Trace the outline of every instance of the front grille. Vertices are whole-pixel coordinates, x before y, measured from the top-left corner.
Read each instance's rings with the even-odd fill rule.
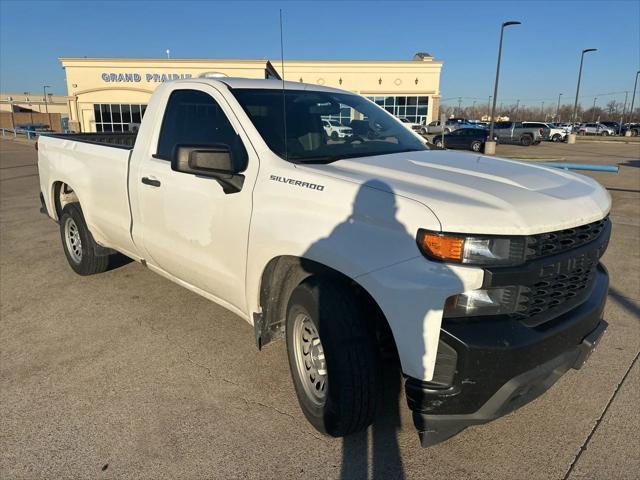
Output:
[[[594,284],[597,266],[597,262],[582,266],[569,273],[557,275],[551,278],[539,281],[530,287],[525,287],[521,292],[517,310],[514,316],[529,326],[537,326],[549,319],[549,314],[556,316],[575,307],[587,299]]]
[[[584,225],[553,232],[534,235],[527,237],[527,246],[526,259],[527,261],[561,253],[578,247],[594,240],[605,230],[609,221],[609,217],[606,217],[601,220]]]
[[[600,257],[604,254],[610,238],[611,226],[609,217],[601,220],[577,227],[527,237],[527,263],[520,267],[489,269],[491,275],[487,286],[495,287],[504,286],[517,286],[516,310],[508,316],[528,326],[536,327],[565,313],[587,300],[595,285]]]

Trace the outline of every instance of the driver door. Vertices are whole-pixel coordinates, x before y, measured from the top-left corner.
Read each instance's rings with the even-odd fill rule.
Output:
[[[137,172],[132,172],[132,191],[137,192],[137,207],[134,211],[134,240],[143,246],[148,264],[214,297],[224,304],[228,304],[246,312],[245,284],[246,256],[249,225],[252,207],[252,192],[258,169],[258,162],[232,111],[221,94],[211,86],[191,84],[187,88],[173,90],[167,99],[156,146],[143,153]],[[245,151],[244,166],[238,166],[245,178],[240,192],[226,193],[217,179],[171,170],[171,158],[178,145],[205,145],[222,144]]]

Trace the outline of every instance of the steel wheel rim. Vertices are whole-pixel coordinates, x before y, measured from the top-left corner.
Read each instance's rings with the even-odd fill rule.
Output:
[[[82,259],[82,244],[78,227],[75,221],[70,217],[66,219],[64,228],[67,250],[70,256],[75,263],[79,264]]]
[[[317,330],[311,319],[306,313],[301,312],[296,315],[294,320],[293,333],[294,347],[296,364],[300,380],[306,395],[316,406],[323,406],[326,400],[328,382],[326,365],[323,347]]]
[[[472,150],[476,152],[479,152],[480,150],[480,144],[478,143],[473,143],[472,146]]]

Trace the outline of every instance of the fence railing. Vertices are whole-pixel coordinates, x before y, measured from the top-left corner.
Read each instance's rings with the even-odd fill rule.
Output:
[[[4,137],[10,137],[17,138],[20,134],[20,136],[24,135],[28,140],[34,139],[38,136],[42,134],[52,133],[50,132],[33,130],[25,129],[0,128],[1,136]]]

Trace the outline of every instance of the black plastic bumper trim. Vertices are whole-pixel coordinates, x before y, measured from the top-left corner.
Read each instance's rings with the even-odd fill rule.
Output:
[[[434,384],[409,377],[406,382],[405,389],[409,406],[413,412],[414,423],[420,434],[423,446],[432,445],[448,438],[470,425],[488,422],[518,408],[544,392],[569,368],[581,368],[608,324],[601,320],[608,290],[608,275],[603,266],[599,265],[593,289],[589,298],[577,307],[542,326],[529,327],[517,321],[482,317],[469,322],[443,321],[440,338],[458,352],[458,363],[453,383],[448,389],[434,388]]]

